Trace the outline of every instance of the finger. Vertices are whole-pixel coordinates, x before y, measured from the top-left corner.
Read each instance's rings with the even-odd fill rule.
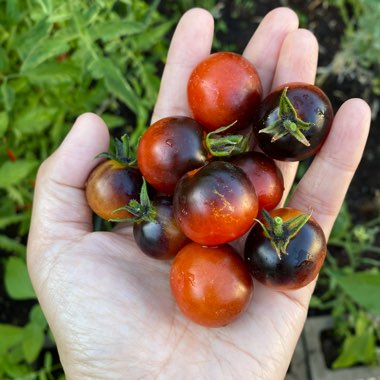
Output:
[[[56,152],[45,161],[41,166],[38,173],[35,190],[31,228],[30,233],[33,237],[32,241],[39,243],[43,240],[52,240],[58,237],[63,239],[75,236],[92,230],[92,215],[85,198],[84,190],[85,182],[90,172],[100,162],[93,157],[102,152],[108,150],[109,136],[107,128],[103,121],[95,114],[88,113],[79,117],[76,121],[70,132]]]
[[[191,114],[188,108],[186,85],[191,72],[198,63],[210,54],[213,36],[213,27],[214,23],[212,15],[205,10],[198,8],[194,8],[185,13],[180,20],[173,36],[170,46],[157,101],[152,118],[152,122],[164,117],[178,115],[187,116]]]
[[[271,86],[282,44],[287,35],[298,28],[298,18],[295,12],[288,8],[281,7],[273,10],[264,17],[248,44],[243,54],[246,58],[252,62],[257,70],[262,82],[264,97],[269,91]]]
[[[288,34],[282,45],[272,85],[272,90],[281,84],[298,81],[314,84],[317,67],[318,55],[318,43],[315,37],[310,31],[303,29],[299,29]],[[294,180],[298,165],[298,162],[286,162],[276,161],[283,175],[285,191],[282,200],[279,204],[283,204],[287,197]]]
[[[333,125],[326,141],[314,159],[312,164],[298,185],[289,206],[306,211],[310,207],[313,211],[313,216],[321,225],[327,237],[330,232],[354,173],[360,161],[368,135],[371,115],[369,106],[362,99],[351,99],[344,103],[339,110],[334,119]]]

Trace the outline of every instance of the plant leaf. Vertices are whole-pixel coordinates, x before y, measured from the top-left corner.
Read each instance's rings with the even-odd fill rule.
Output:
[[[39,162],[35,160],[22,160],[20,159],[16,161],[7,161],[3,163],[0,167],[0,188],[6,188],[12,185],[19,183],[31,173],[35,169]]]
[[[7,112],[3,111],[4,112],[0,112],[0,138],[4,136],[4,135],[7,130],[9,121],[8,114]]]
[[[15,100],[15,96],[14,92],[12,88],[9,84],[8,81],[5,80],[1,86],[1,95],[5,110],[9,112],[13,109],[14,102]]]
[[[39,304],[35,304],[37,305],[34,305],[31,311],[29,316],[30,322],[38,326],[39,326],[40,329],[43,330],[47,327],[47,322],[43,313],[40,305]]]
[[[23,337],[23,328],[7,324],[0,324],[0,356],[6,352],[9,348],[21,342]]]
[[[35,295],[29,276],[25,262],[21,259],[16,257],[11,257],[6,260],[5,265],[5,285],[7,292],[11,298],[17,300],[36,299]]]
[[[25,255],[26,251],[26,247],[21,243],[16,240],[12,239],[5,235],[0,235],[0,249],[23,256]],[[26,217],[22,215],[21,215],[19,216],[23,216],[24,219]]]
[[[33,84],[41,85],[42,84],[50,84],[52,85],[64,83],[69,83],[74,81],[80,77],[81,73],[80,69],[70,62],[62,62],[58,63],[53,61],[44,63],[33,69],[24,72],[24,74],[29,80]]]
[[[343,348],[341,353],[337,359],[333,362],[332,367],[335,368],[343,368],[352,366],[358,363],[367,364],[372,364],[375,359],[375,337],[373,333],[369,331],[367,331],[362,334],[357,336],[347,336],[343,344]]]
[[[12,128],[21,134],[26,135],[34,135],[43,131],[50,125],[53,123],[54,116],[57,111],[57,108],[51,107],[36,106],[34,107],[28,107],[20,113],[16,115]]]
[[[22,346],[25,358],[28,363],[34,362],[37,358],[43,346],[45,334],[43,329],[37,324],[29,323],[24,329],[23,339],[22,342]]]
[[[25,59],[21,67],[20,71],[23,72],[32,69],[36,67],[50,58],[55,57],[62,54],[67,52],[70,48],[68,43],[69,37],[65,36],[56,36],[42,39],[35,46],[29,53]]]
[[[346,293],[350,297],[357,303],[366,309],[380,315],[380,277],[379,273],[369,272],[348,273],[336,272],[331,272],[332,277]]]
[[[134,41],[136,45],[140,51],[144,51],[150,49],[154,45],[161,41],[166,34],[170,30],[174,23],[174,20],[170,20],[159,25],[155,27],[152,27],[140,34],[135,37]]]
[[[115,39],[122,36],[131,35],[140,33],[146,29],[146,25],[144,23],[136,21],[118,20],[113,21],[109,21],[97,23],[89,29],[89,33],[93,39],[101,39],[104,41],[114,40]]]
[[[113,62],[105,58],[101,58],[98,62],[104,78],[106,87],[110,93],[117,97],[127,105],[134,113],[138,113],[139,105],[139,100],[137,96],[129,83],[127,82],[119,68],[114,65]]]

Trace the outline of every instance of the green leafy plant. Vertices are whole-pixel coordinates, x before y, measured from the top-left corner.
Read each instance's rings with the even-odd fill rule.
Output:
[[[333,368],[348,367],[359,364],[371,365],[380,364],[380,300],[378,296],[380,288],[380,260],[369,256],[380,255],[380,248],[376,244],[376,240],[380,231],[380,216],[362,224],[353,225],[347,206],[344,204],[334,226],[329,242],[330,249],[338,250],[336,255],[331,254],[327,256],[327,262],[323,268],[319,286],[326,289],[321,296],[313,296],[311,306],[323,310],[330,310],[335,322],[334,330],[336,335],[342,342],[339,355],[332,364]]]
[[[333,61],[328,66],[319,68],[319,74],[318,82],[320,85],[331,75],[337,76],[339,83],[346,79],[352,80],[356,80],[363,85],[364,91],[363,97],[371,101],[371,94],[380,95],[380,66],[379,62],[380,50],[380,29],[378,21],[380,16],[380,3],[376,0],[365,0],[361,1],[347,0],[328,0],[327,4],[338,8],[346,26],[340,49],[335,55]],[[377,110],[379,105],[376,99],[372,102]]]

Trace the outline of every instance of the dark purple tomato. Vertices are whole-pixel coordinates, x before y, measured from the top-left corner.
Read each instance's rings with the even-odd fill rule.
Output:
[[[259,210],[264,209],[269,211],[275,208],[280,201],[282,197],[284,189],[284,182],[282,174],[273,159],[259,152],[255,152],[251,151],[231,157],[230,162],[243,170],[252,183],[258,198],[259,206]]]
[[[274,159],[286,161],[297,161],[302,160],[314,154],[318,151],[325,140],[331,128],[333,117],[333,111],[330,101],[324,92],[316,86],[310,84],[297,82],[283,85],[273,91],[263,100],[259,109],[258,116],[253,128],[256,142],[263,152]]]
[[[133,199],[138,200],[143,180],[140,171],[137,169],[121,163],[115,160],[106,160],[98,165],[90,174],[87,180],[85,190],[87,201],[91,209],[98,215],[105,220],[114,219],[126,219],[133,216],[126,210],[121,210],[114,213],[113,211],[126,205]]]
[[[327,252],[325,236],[321,228],[315,220],[311,216],[306,223],[302,227],[289,241],[285,246],[280,234],[277,240],[277,246],[281,248],[276,250],[274,245],[265,233],[263,227],[258,223],[255,224],[248,235],[245,245],[244,257],[247,264],[253,277],[265,285],[274,288],[281,290],[297,289],[305,286],[311,282],[318,274],[323,264]],[[282,220],[283,224],[281,228],[285,234],[295,226],[285,224],[294,218],[303,214],[301,211],[289,208],[281,208],[272,211],[268,214],[275,220],[279,221],[278,217]],[[265,221],[261,220],[268,229],[270,225]]]
[[[188,83],[187,91],[189,106],[195,119],[204,126],[205,130],[209,131],[213,131],[236,122],[228,131],[230,132],[239,130],[246,127],[251,124],[253,115],[260,103],[262,92],[262,87],[260,79],[254,66],[245,58],[239,54],[228,52],[219,52],[210,55],[198,64],[191,74]]]
[[[150,257],[158,259],[170,259],[174,257],[185,244],[189,242],[188,238],[183,233],[180,229],[174,218],[173,212],[172,199],[168,197],[158,197],[151,203],[156,211],[155,222],[151,221],[134,222],[133,232],[136,243],[143,252]]]
[[[204,133],[201,125],[191,118],[182,116],[176,117],[169,117],[161,119],[151,125],[143,135],[139,143],[137,152],[138,166],[147,182],[155,189],[167,195],[172,195],[176,184],[182,175],[189,171],[204,165],[208,156],[208,151],[204,144]]]
[[[255,191],[250,181],[243,171],[233,164],[221,161],[214,161],[199,169],[188,173],[181,178],[177,185],[173,200],[175,218],[183,232],[193,241],[205,245],[219,245],[237,239],[250,229],[258,212],[258,203]]]

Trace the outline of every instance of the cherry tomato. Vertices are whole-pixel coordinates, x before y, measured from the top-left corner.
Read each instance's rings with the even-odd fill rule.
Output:
[[[333,117],[333,111],[330,101],[324,92],[316,86],[305,83],[290,83],[281,86],[268,95],[262,102],[258,114],[258,120],[254,125],[254,133],[256,141],[263,152],[272,158],[285,161],[297,161],[302,160],[316,153],[320,148],[327,136],[331,128]]]
[[[318,274],[323,264],[326,254],[326,240],[322,229],[314,219],[298,210],[290,208],[281,208],[271,211],[269,214],[274,224],[272,231],[274,235],[274,242],[269,238],[260,224],[256,223],[251,230],[246,240],[244,257],[254,278],[267,286],[282,290],[297,289],[309,284]],[[263,225],[271,231],[270,222],[263,220]],[[295,236],[288,238],[295,231]]]
[[[173,200],[175,218],[185,235],[195,242],[206,245],[219,245],[233,240],[243,235],[252,225],[258,210],[258,201],[253,187],[250,181],[243,171],[233,164],[221,161],[213,161],[202,168],[188,173],[181,178],[177,185]]]
[[[182,232],[174,219],[172,203],[172,199],[168,197],[159,197],[153,201],[152,204],[156,212],[155,218],[155,222],[151,221],[134,222],[133,232],[135,240],[140,249],[148,256],[158,259],[169,259],[175,256],[182,247],[188,242],[188,238]]]
[[[268,211],[274,209],[280,201],[282,197],[284,189],[284,184],[283,177],[281,172],[275,163],[274,160],[264,155],[263,153],[251,151],[238,155],[232,157],[229,161],[243,170],[253,184],[259,203],[259,210],[264,209]]]
[[[208,156],[208,152],[203,142],[204,133],[201,125],[189,117],[180,116],[178,117],[169,117],[161,119],[151,125],[143,135],[139,143],[137,152],[138,166],[147,182],[158,191],[168,195],[172,195],[177,182],[182,175],[193,169],[201,167],[205,163]]]
[[[251,124],[255,110],[259,105],[262,93],[262,87],[260,79],[253,65],[246,59],[240,55],[229,52],[220,52],[211,55],[197,65],[190,76],[187,90],[189,106],[195,119],[208,131],[212,131],[237,121],[229,132],[239,130]]]
[[[121,210],[114,213],[113,211],[128,204],[131,199],[139,199],[140,188],[143,182],[141,174],[139,170],[111,159],[100,163],[89,175],[86,185],[86,193],[87,201],[91,209],[98,215],[104,219],[125,219],[133,216],[127,210]]]
[[[216,247],[207,247],[194,243],[190,243],[180,250],[173,262],[170,274],[170,283],[173,295],[178,306],[185,316],[199,324],[210,327],[219,327],[227,325],[236,319],[248,307],[253,291],[253,284],[252,279],[243,261],[233,248],[227,245]]]

